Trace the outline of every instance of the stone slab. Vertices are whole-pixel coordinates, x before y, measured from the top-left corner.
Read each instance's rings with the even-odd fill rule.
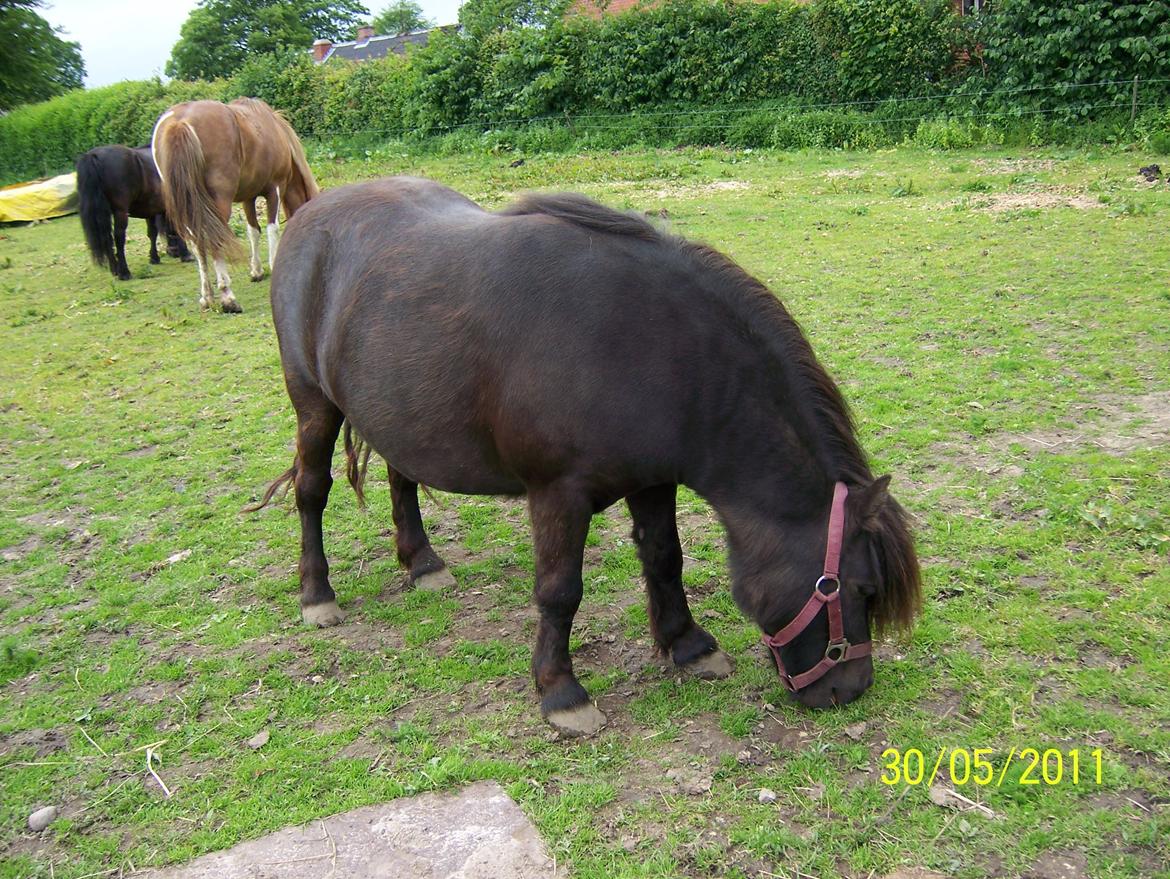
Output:
[[[479,782],[453,794],[427,794],[358,809],[274,833],[195,860],[186,865],[137,874],[154,879],[343,879],[544,879],[553,875],[554,866],[534,826],[496,782]]]

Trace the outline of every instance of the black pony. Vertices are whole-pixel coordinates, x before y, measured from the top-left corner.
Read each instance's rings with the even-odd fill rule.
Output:
[[[367,443],[388,462],[398,557],[418,588],[454,588],[455,582],[424,533],[417,497],[419,483],[456,493],[527,495],[535,550],[537,631],[532,667],[545,718],[564,734],[591,734],[605,722],[572,672],[569,629],[582,597],[583,553],[591,515],[625,498],[648,592],[650,625],[656,644],[683,670],[708,679],[732,673],[732,662],[690,613],[682,583],[682,555],[675,520],[676,486],[687,485],[709,501],[727,529],[733,598],[770,638],[784,683],[805,706],[849,703],[873,683],[869,629],[909,625],[920,604],[919,569],[904,513],[866,463],[843,398],[780,300],[726,257],[576,195],[532,196],[492,214],[452,190],[422,179],[395,178],[329,190],[302,207],[288,224],[272,275],[271,300],[285,380],[298,419],[294,465],[267,490],[265,504],[281,483],[293,482],[301,525],[301,604],[304,621],[323,626],[341,621],[322,545],[322,515],[331,483],[331,453],[344,424],[350,481],[360,490]]]
[[[145,218],[150,240],[150,263],[160,263],[156,240],[160,232],[167,236],[167,253],[185,262],[191,259],[186,245],[166,217],[161,181],[149,147],[130,148],[119,145],[96,147],[80,157],[76,164],[80,216],[88,247],[94,262],[108,267],[116,278],[126,280],[132,278],[124,256],[128,217]]]

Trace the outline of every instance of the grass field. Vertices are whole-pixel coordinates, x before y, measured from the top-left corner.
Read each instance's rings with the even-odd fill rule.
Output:
[[[326,514],[327,550],[347,623],[321,632],[299,624],[295,569],[300,532],[289,501],[252,516],[239,510],[291,462],[293,425],[262,284],[235,268],[242,317],[198,312],[194,265],[147,265],[143,224],[135,220],[128,258],[136,280],[119,284],[88,263],[76,217],[0,231],[0,859],[0,877],[117,875],[179,860],[352,807],[485,778],[498,779],[538,825],[564,877],[871,877],[915,866],[950,876],[1170,877],[1170,234],[1170,186],[1146,186],[1135,174],[1150,158],[1130,153],[752,153],[707,149],[549,157],[421,160],[377,153],[365,161],[314,159],[323,186],[406,170],[439,179],[494,207],[524,188],[569,188],[664,218],[673,230],[724,249],[781,295],[852,402],[865,446],[915,519],[928,602],[912,639],[880,646],[874,689],[844,710],[812,714],[789,704],[754,630],[730,601],[721,528],[702,499],[683,493],[679,512],[692,608],[739,664],[729,681],[682,680],[652,650],[627,514],[617,507],[596,518],[587,550],[586,593],[573,635],[576,670],[611,722],[596,739],[561,741],[541,721],[528,670],[536,612],[529,606],[533,562],[523,502],[441,495],[423,504],[430,535],[460,582],[453,594],[411,592],[393,557],[388,490],[371,484],[364,514],[341,479]],[[53,803],[61,816],[42,836],[26,830],[29,812]],[[963,784],[964,753],[981,749],[994,777],[977,767]],[[887,748],[910,753],[893,785]],[[933,798],[926,780],[943,753]]]

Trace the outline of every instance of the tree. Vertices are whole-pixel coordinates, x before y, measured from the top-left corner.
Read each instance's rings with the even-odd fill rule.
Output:
[[[180,79],[211,79],[230,76],[251,56],[295,48],[307,51],[315,39],[344,40],[368,11],[358,0],[201,0],[184,24],[166,67],[166,74]]]
[[[0,56],[0,111],[7,111],[20,104],[41,101],[82,86],[85,70],[78,43],[61,39],[58,31],[33,10],[41,5],[41,0],[0,0],[0,42],[5,47]]]
[[[572,0],[467,0],[459,9],[459,22],[466,34],[477,39],[491,33],[527,26],[547,27],[561,20]]]
[[[371,24],[377,34],[398,35],[426,29],[432,27],[432,22],[422,14],[422,7],[413,0],[398,0],[381,11],[373,20]]]

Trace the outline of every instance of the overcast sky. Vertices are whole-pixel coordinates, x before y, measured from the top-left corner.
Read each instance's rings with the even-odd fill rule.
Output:
[[[52,25],[64,28],[63,39],[79,42],[87,73],[84,84],[88,87],[96,87],[128,79],[146,79],[156,74],[161,75],[172,48],[178,39],[181,26],[196,4],[195,0],[48,0],[38,11]],[[441,24],[455,23],[461,0],[419,0],[425,16]],[[390,4],[390,0],[364,0],[364,4],[374,15]]]

